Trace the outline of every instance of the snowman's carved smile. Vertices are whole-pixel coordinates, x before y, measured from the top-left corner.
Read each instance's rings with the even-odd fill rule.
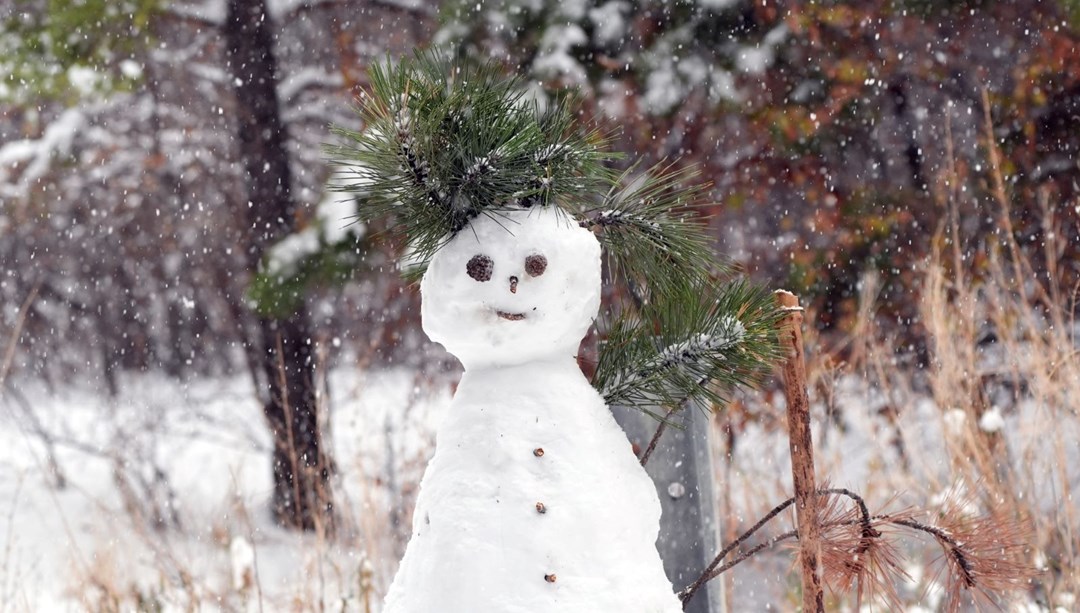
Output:
[[[496,310],[496,314],[501,318],[511,321],[519,321],[525,319],[526,315],[523,313],[510,313],[498,310]]]

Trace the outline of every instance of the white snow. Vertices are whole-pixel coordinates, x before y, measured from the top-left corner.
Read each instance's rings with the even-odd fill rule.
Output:
[[[193,1],[189,3],[170,3],[168,8],[170,12],[180,15],[215,23],[223,23],[226,15],[227,4],[225,0],[204,0],[200,2]]]
[[[557,12],[557,19],[560,18],[564,19],[568,22],[579,22],[585,17],[588,6],[591,3],[587,0],[561,0],[553,4]]]
[[[356,221],[357,205],[354,197],[331,191],[327,191],[317,206],[313,222],[306,227],[281,239],[268,250],[266,272],[271,275],[291,275],[303,259],[319,252],[324,246],[338,243],[351,237],[360,238],[366,233],[366,226]]]
[[[357,202],[354,196],[331,191],[327,191],[317,207],[316,216],[321,226],[324,240],[330,244],[338,243],[352,235],[358,238],[363,236],[366,231],[366,226],[356,220],[357,212]]]
[[[436,254],[421,284],[424,331],[460,358],[467,368],[437,436],[436,452],[423,477],[414,515],[411,540],[386,600],[384,613],[497,611],[501,613],[675,613],[682,610],[655,549],[661,511],[655,488],[637,460],[624,433],[575,363],[576,348],[599,309],[600,249],[595,237],[555,209],[539,209],[477,219]],[[480,281],[467,274],[467,262],[479,253],[493,260],[491,279]],[[548,258],[544,273],[532,278],[525,271],[525,258],[539,253]]]
[[[67,77],[68,81],[78,92],[84,96],[93,92],[100,82],[100,75],[92,67],[77,65],[72,65],[67,72]]]
[[[249,541],[243,535],[235,535],[232,540],[229,547],[230,560],[232,567],[232,586],[234,590],[241,591],[251,588],[255,583],[255,550]]]
[[[630,9],[628,3],[621,0],[612,0],[588,11],[588,16],[595,26],[593,33],[593,40],[600,45],[605,45],[617,43],[627,35],[627,25],[625,15]]]
[[[571,357],[597,314],[600,297],[600,248],[594,236],[559,210],[544,208],[524,211],[511,211],[478,218],[433,256],[421,286],[424,330],[433,341],[442,344],[468,368],[521,363],[561,352]],[[476,255],[486,255],[494,261],[491,281],[477,282],[466,273],[467,262]],[[533,277],[525,272],[525,259],[531,255],[544,255],[549,263],[543,275]],[[510,321],[499,316],[499,312],[523,316],[520,320]],[[510,292],[510,277],[518,278],[516,292]]]
[[[740,49],[737,56],[736,61],[738,68],[744,72],[755,74],[760,74],[764,72],[772,62],[774,57],[774,52],[771,47],[764,45],[758,45],[756,46],[746,46]]]
[[[223,23],[225,19],[227,10],[227,2],[223,0],[203,0],[202,2],[194,1],[187,3],[173,3],[167,8],[170,12],[180,15],[188,16],[214,23]],[[322,5],[331,5],[335,0],[269,0],[267,5],[270,16],[277,21],[295,16],[296,11],[303,8],[316,8]],[[429,11],[430,7],[421,0],[381,0],[382,3],[410,10]]]
[[[685,95],[685,88],[677,76],[675,68],[669,61],[660,67],[652,71],[647,75],[644,98],[644,105],[652,114],[663,114],[673,109],[675,105],[682,101]]]
[[[1005,423],[1000,407],[993,406],[982,414],[979,420],[979,428],[985,432],[994,433],[1001,431],[1004,427]]]
[[[957,408],[953,408],[944,412],[943,419],[946,433],[954,438],[962,435],[967,417],[965,412],[961,409]]]
[[[298,95],[308,88],[321,88],[328,90],[341,89],[344,85],[344,79],[340,72],[332,72],[316,67],[304,67],[287,74],[279,81],[277,89],[279,99],[286,105],[296,103]]]
[[[597,88],[600,101],[598,108],[608,117],[614,119],[619,119],[625,116],[627,112],[627,106],[626,101],[627,95],[626,86],[620,81],[608,78],[603,78],[600,82]]]
[[[589,82],[583,65],[571,56],[571,51],[574,46],[583,45],[588,42],[588,38],[584,31],[577,24],[569,23],[565,25],[553,25],[546,30],[540,43],[538,53],[532,65],[533,72],[540,77],[563,77],[573,83],[583,86]]]
[[[394,513],[420,478],[419,467],[430,454],[432,434],[450,399],[446,382],[430,385],[404,369],[366,373],[340,369],[329,373],[333,427],[330,439],[339,471],[334,487],[335,500],[344,520],[334,542],[276,528],[268,514],[271,483],[269,440],[249,381],[242,377],[199,380],[186,384],[151,375],[123,378],[120,396],[108,399],[102,390],[75,383],[51,393],[41,385],[9,381],[0,407],[0,611],[37,611],[134,610],[136,592],[168,611],[292,611],[302,601],[314,609],[339,610],[342,602],[362,601],[358,578],[366,575],[370,601],[376,605],[393,572],[399,535],[394,528]],[[179,525],[155,525],[145,515],[154,500],[179,519]],[[58,487],[40,431],[49,435],[65,486]],[[120,493],[118,476],[133,488],[134,498]],[[122,601],[107,608],[109,591]],[[161,470],[161,481],[153,482],[155,470]],[[28,401],[24,407],[11,389]]]
[[[28,139],[13,141],[0,146],[0,184],[5,183],[16,166],[25,164],[25,168],[19,177],[18,187],[28,185],[46,173],[53,158],[71,154],[74,140],[80,129],[86,125],[86,117],[83,111],[78,108],[73,108],[65,111],[49,124],[40,139]]]
[[[271,247],[268,251],[266,272],[271,275],[287,275],[292,274],[303,259],[320,251],[319,228],[314,225],[310,225],[304,229],[286,236]]]
[[[709,98],[714,102],[729,101],[739,103],[744,101],[745,95],[739,91],[732,73],[722,68],[713,66],[710,70]]]
[[[719,10],[725,9],[734,6],[737,2],[737,0],[697,0],[697,3],[706,9]]]
[[[131,59],[125,59],[119,63],[119,67],[122,74],[126,77],[132,79],[136,79],[141,77],[143,73],[143,65]]]
[[[759,44],[752,46],[744,46],[739,50],[736,63],[741,71],[752,74],[761,74],[774,63],[777,46],[787,37],[788,31],[786,24],[782,24],[770,30]]]

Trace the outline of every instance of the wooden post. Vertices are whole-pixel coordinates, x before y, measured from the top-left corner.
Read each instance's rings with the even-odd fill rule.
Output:
[[[812,440],[801,328],[803,317],[798,297],[784,290],[776,290],[775,295],[781,307],[788,313],[781,331],[783,344],[789,352],[782,368],[787,410],[788,426],[799,543],[804,612],[824,613],[822,581],[819,568],[820,550],[820,535]]]

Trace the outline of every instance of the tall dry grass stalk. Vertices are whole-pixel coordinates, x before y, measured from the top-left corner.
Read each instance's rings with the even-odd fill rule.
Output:
[[[1071,603],[1080,593],[1077,484],[1080,479],[1080,422],[1076,402],[1080,395],[1080,362],[1077,350],[1077,279],[1068,281],[1061,260],[1065,247],[1059,210],[1045,189],[1036,194],[1041,242],[1020,243],[1014,225],[1018,215],[1011,202],[989,115],[985,110],[983,142],[989,162],[989,205],[979,206],[970,194],[976,182],[952,159],[951,138],[947,139],[949,168],[936,193],[948,219],[936,236],[927,265],[920,310],[933,358],[927,377],[935,404],[940,408],[951,472],[962,477],[969,495],[975,495],[983,506],[1032,523],[1036,563],[1048,571],[1039,577],[1046,604]],[[995,221],[999,231],[990,236],[964,236],[961,231],[961,211],[968,207]]]
[[[821,441],[844,419],[841,383],[861,372],[873,415],[894,432],[887,439],[899,463],[870,466],[871,476],[861,487],[869,492],[911,492],[903,498],[930,500],[928,511],[869,514],[861,501],[857,508],[830,497],[821,518],[825,580],[839,597],[846,592],[875,610],[901,610],[924,589],[923,601],[934,609],[950,611],[1039,605],[1049,610],[1075,610],[1080,592],[1080,510],[1075,491],[1080,482],[1080,416],[1075,399],[1080,397],[1080,323],[1075,320],[1080,292],[1080,280],[1064,257],[1073,228],[1064,228],[1064,206],[1080,208],[1080,202],[1056,203],[1049,189],[1037,192],[1032,205],[1022,209],[1010,200],[1009,183],[986,113],[983,140],[988,175],[982,178],[953,156],[951,133],[945,141],[947,165],[932,193],[945,215],[922,269],[918,305],[926,353],[901,346],[874,323],[881,278],[871,271],[861,279],[857,327],[828,348],[808,330],[808,383],[825,414],[819,426]],[[722,523],[728,544],[705,574],[711,579],[759,552],[799,537],[796,530],[763,533],[756,545],[750,537],[791,501],[787,501],[741,535],[731,522]],[[732,478],[731,455],[740,430],[738,415],[753,411],[736,404],[719,425],[717,452],[727,457],[721,482]],[[938,549],[937,561],[900,566],[899,553],[915,549],[909,538],[897,539],[897,531],[914,532]],[[911,417],[937,414],[937,426],[913,425]],[[981,225],[990,219],[998,230],[989,235],[962,229]],[[979,215],[980,224],[962,218],[964,210]]]

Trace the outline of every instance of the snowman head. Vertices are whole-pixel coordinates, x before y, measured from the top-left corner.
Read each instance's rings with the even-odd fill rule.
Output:
[[[600,302],[601,270],[601,249],[596,237],[555,206],[503,211],[479,216],[434,254],[421,283],[423,328],[430,338],[458,357],[466,368],[512,365],[559,357],[572,357],[596,315]]]

